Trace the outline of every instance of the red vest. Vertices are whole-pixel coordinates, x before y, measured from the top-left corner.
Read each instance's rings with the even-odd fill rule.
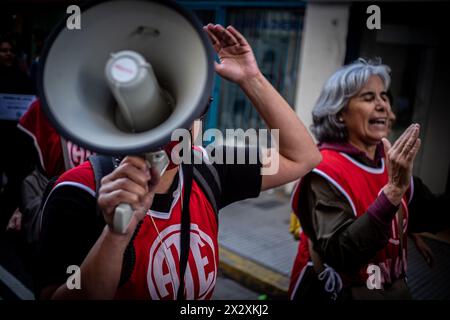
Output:
[[[158,213],[149,211],[133,243],[136,256],[135,265],[130,278],[116,293],[116,298],[123,299],[175,300],[179,285],[180,238],[181,230],[181,198],[178,198],[168,218],[159,217]],[[185,275],[186,300],[199,300],[210,299],[215,287],[218,265],[218,230],[215,215],[211,206],[198,185],[193,181],[190,204],[191,221],[190,250],[188,264]],[[161,238],[157,234],[150,215],[152,215]]]
[[[375,200],[388,181],[387,169],[382,158],[382,168],[371,168],[360,163],[343,153],[326,149],[321,151],[324,160],[312,172],[323,177],[343,194],[349,203],[356,218],[364,214]],[[350,274],[341,274],[345,285],[364,284],[368,276],[367,269],[369,265],[376,265],[380,267],[382,278],[382,283],[390,283],[406,274],[406,254],[408,213],[406,195],[400,207],[403,213],[403,255],[400,254],[400,244],[398,228],[398,213],[392,221],[392,232],[387,246],[376,254],[358,273]],[[310,259],[307,236],[302,232],[298,250],[291,277],[290,292],[295,292],[296,288],[301,280],[302,272]],[[298,211],[298,201],[301,190],[301,181],[294,190],[292,201],[292,206],[295,213],[299,216],[303,213]]]
[[[181,199],[180,195],[183,188],[183,176],[181,168],[178,188],[174,194],[174,199],[170,213],[163,213],[149,210],[138,232],[133,241],[134,257],[134,267],[129,280],[116,291],[116,299],[161,299],[168,300],[175,299],[179,285],[179,268],[181,217]],[[186,299],[210,299],[214,291],[219,263],[218,246],[218,227],[215,212],[201,189],[194,180],[192,186],[190,201],[191,227],[189,257],[185,275],[185,285]],[[82,189],[95,197],[95,181],[93,171],[89,161],[63,174],[57,182],[55,188],[64,185],[70,185]],[[153,217],[156,227],[153,223],[151,217]],[[161,239],[157,237],[159,232]]]
[[[27,111],[19,120],[18,128],[24,132],[32,138],[38,154],[41,166],[48,178],[55,176],[61,175],[64,171],[74,167],[84,162],[93,153],[88,150],[84,149],[69,141],[65,141],[66,152],[68,157],[68,168],[65,167],[65,162],[61,139],[59,134],[47,119],[41,108],[40,100],[36,99],[30,106]]]

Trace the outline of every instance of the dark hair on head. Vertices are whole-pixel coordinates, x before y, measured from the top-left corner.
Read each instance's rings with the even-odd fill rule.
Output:
[[[13,39],[12,38],[5,35],[0,35],[0,44],[1,44],[5,42],[9,43],[14,50],[15,48],[15,43]]]

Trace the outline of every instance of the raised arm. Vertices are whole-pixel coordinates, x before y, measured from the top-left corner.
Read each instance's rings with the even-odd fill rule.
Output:
[[[321,156],[311,136],[292,108],[262,74],[257,65],[252,49],[244,37],[232,25],[225,28],[220,25],[208,24],[205,28],[220,59],[220,63],[216,63],[216,72],[222,77],[239,85],[263,119],[270,130],[279,128],[279,167],[275,174],[262,176],[262,190],[275,187],[297,179],[305,175],[321,161]],[[272,164],[264,162],[266,168]]]

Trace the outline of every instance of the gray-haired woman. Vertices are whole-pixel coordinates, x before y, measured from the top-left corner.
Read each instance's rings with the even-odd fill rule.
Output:
[[[292,299],[342,298],[365,299],[408,298],[409,294],[404,281],[406,272],[406,237],[408,217],[408,202],[411,196],[410,184],[414,159],[420,147],[419,126],[413,123],[392,146],[387,139],[390,108],[387,93],[390,84],[389,67],[378,62],[370,62],[361,59],[341,68],[328,79],[313,109],[313,123],[312,130],[318,140],[323,160],[313,171],[303,178],[294,190],[292,205],[295,213],[299,216],[303,230],[291,278],[290,293]]]

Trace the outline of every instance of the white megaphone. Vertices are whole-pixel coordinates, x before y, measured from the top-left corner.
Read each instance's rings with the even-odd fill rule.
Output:
[[[67,30],[65,18],[53,31],[46,44],[40,59],[38,89],[44,112],[61,135],[83,147],[101,154],[118,155],[145,155],[148,162],[162,173],[168,162],[167,155],[159,149],[169,142],[173,130],[180,128],[189,128],[193,121],[203,113],[209,101],[214,76],[213,51],[208,39],[197,19],[190,13],[172,1],[123,0],[95,1],[81,8],[81,30]],[[113,226],[115,231],[124,233],[134,211],[129,204],[122,204],[116,209]]]

